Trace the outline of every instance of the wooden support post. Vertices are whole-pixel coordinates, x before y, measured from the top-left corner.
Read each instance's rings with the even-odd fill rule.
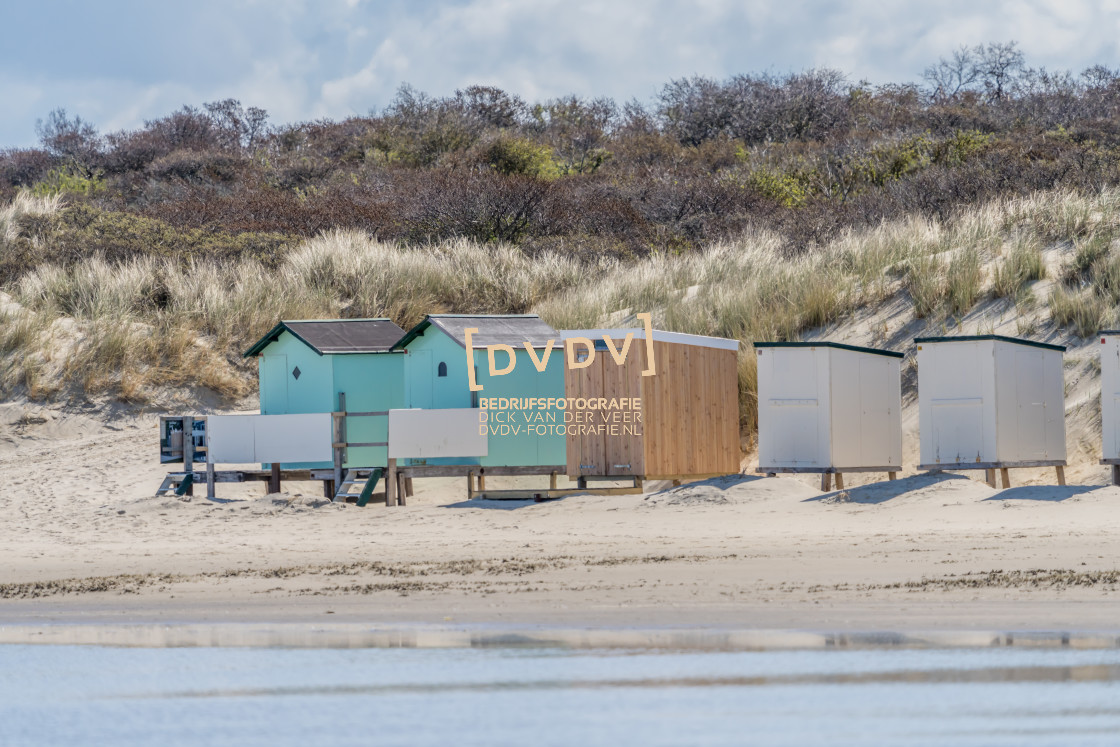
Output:
[[[486,490],[486,476],[484,471],[480,471],[478,478],[478,492],[484,494]]]
[[[557,490],[557,473],[554,471],[550,473],[550,481],[549,490]]]
[[[634,485],[635,489],[639,491],[643,491],[643,478],[636,476],[634,479]]]
[[[585,476],[578,476],[577,479],[577,489],[582,490],[587,488],[587,481]]]
[[[996,473],[996,469],[985,469],[985,481],[991,488],[995,489],[997,486]]]
[[[1058,485],[1061,486],[1065,486],[1066,482],[1064,469],[1064,465],[1057,465],[1056,470]]]
[[[268,484],[269,493],[272,494],[281,492],[281,467],[280,463],[274,462],[271,465],[271,472]]]
[[[1111,465],[1112,484],[1116,486],[1120,486],[1120,465]]]
[[[831,487],[832,477],[831,473],[823,472],[821,478],[821,486],[820,488],[822,492],[831,492]]]
[[[1010,488],[1009,470],[1005,467],[1000,469],[1002,488],[1006,489]]]
[[[335,484],[334,480],[330,479],[323,479],[323,493],[325,498],[333,501],[336,493]]]
[[[397,488],[397,467],[395,459],[389,458],[387,462],[386,483],[385,487],[386,491],[386,507],[392,507],[397,505],[396,486]]]
[[[340,446],[333,446],[332,452],[333,456],[333,465],[334,477],[333,482],[335,486],[341,486],[343,479],[343,469],[342,450]],[[334,444],[341,443],[341,429],[342,415],[339,411],[332,414],[332,439]],[[332,501],[335,495],[331,495]]]
[[[407,491],[407,482],[408,478],[398,471],[397,476],[398,485],[397,486],[397,505],[402,506],[406,505]]]
[[[836,486],[837,490],[844,490],[844,485],[842,473],[838,472],[835,475]]]
[[[409,476],[404,477],[405,487],[404,495],[411,498],[414,494],[413,478]]]
[[[671,482],[672,486],[677,487],[678,487],[682,485],[682,481],[679,479],[673,479]]]
[[[182,417],[183,429],[183,451],[185,472],[193,474],[194,454],[193,427],[193,417],[189,416]],[[188,496],[193,496],[193,480],[188,483],[184,494]]]
[[[467,476],[467,497],[469,501],[474,498],[475,491],[474,488],[474,476],[472,471],[468,471]]]
[[[207,487],[207,499],[213,499],[216,497],[215,488],[215,468],[213,463],[209,459],[209,451],[208,449],[206,471]]]
[[[888,479],[889,481],[893,481],[897,479],[897,472],[888,472]]]

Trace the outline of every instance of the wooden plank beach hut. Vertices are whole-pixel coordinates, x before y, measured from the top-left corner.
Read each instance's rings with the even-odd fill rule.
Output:
[[[641,398],[639,427],[621,421],[615,434],[568,429],[566,459],[568,476],[585,484],[588,479],[652,479],[693,479],[736,473],[740,470],[738,410],[737,340],[652,330],[656,374],[643,376],[648,363],[645,329],[623,329],[567,330],[561,333],[565,339],[581,337],[593,341],[595,355],[589,366],[567,370],[563,394],[570,399],[596,399]],[[620,366],[612,357],[603,336],[609,334],[617,347],[629,332],[634,335],[628,354]]]
[[[392,348],[405,332],[389,319],[360,319],[282,321],[245,352],[245,357],[257,357],[259,362],[260,411],[263,415],[343,412],[381,412],[406,406],[404,374],[405,356]],[[345,419],[345,441],[356,443],[379,443],[387,441],[387,416],[377,417],[349,417]],[[342,467],[383,468],[387,462],[386,446],[345,448],[342,452]],[[310,462],[286,465],[298,469],[331,468],[333,463]]]
[[[1008,468],[1054,466],[1060,486],[1065,484],[1066,449],[1063,362],[1064,347],[1017,338],[993,335],[917,338],[920,439],[920,470],[985,470],[987,482],[995,488],[997,469],[1001,473],[1003,488],[1010,487]]]
[[[831,490],[831,475],[836,474],[836,488],[843,488],[843,472],[886,472],[893,481],[902,466],[900,363],[903,353],[825,341],[817,342],[754,342],[758,366],[758,404],[759,472],[770,474],[781,472],[822,473],[821,490]]]

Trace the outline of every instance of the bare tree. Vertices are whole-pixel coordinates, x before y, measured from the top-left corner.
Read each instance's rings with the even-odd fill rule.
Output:
[[[972,49],[962,45],[948,58],[940,58],[937,64],[927,67],[923,74],[924,80],[930,85],[932,94],[935,99],[946,99],[951,98],[968,89],[976,80],[979,74],[976,57]]]
[[[65,109],[59,108],[51,112],[45,121],[36,120],[36,131],[44,148],[53,155],[64,158],[72,165],[82,170],[88,176],[92,174],[101,149],[101,140],[94,126],[79,116],[69,117]]]
[[[1003,43],[992,42],[985,45],[979,45],[972,51],[976,60],[975,69],[978,77],[987,92],[990,100],[1001,101],[1007,96],[1010,87],[1016,76],[1024,70],[1024,57],[1014,41]]]
[[[229,150],[251,149],[261,136],[265,133],[268,116],[265,110],[255,107],[244,109],[239,101],[233,98],[204,104],[219,134],[220,145]]]

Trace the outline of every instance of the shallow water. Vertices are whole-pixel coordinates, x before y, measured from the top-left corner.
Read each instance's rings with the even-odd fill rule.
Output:
[[[677,745],[771,744],[1014,745],[1105,745],[1120,741],[1120,651],[1020,648],[904,650],[889,649],[746,652],[679,652],[655,650],[571,650],[559,648],[339,649],[132,648],[0,645],[0,745],[274,745],[339,744],[422,745]]]

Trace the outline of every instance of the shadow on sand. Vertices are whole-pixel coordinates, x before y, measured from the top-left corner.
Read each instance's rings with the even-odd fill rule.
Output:
[[[470,499],[442,505],[441,508],[464,509],[515,510],[545,503],[555,503],[566,500],[576,494],[544,499],[540,501],[532,499],[503,500],[483,499]]]
[[[768,478],[762,475],[748,474],[733,474],[685,482],[679,486],[672,485],[670,481],[665,481],[661,488],[648,494],[651,497],[661,496],[688,489],[709,489],[721,491],[725,491],[737,486],[751,483]]]
[[[804,502],[875,504],[883,503],[900,497],[908,493],[941,483],[952,481],[969,481],[967,476],[942,472],[940,473],[925,473],[911,476],[892,481],[888,480],[826,493],[803,500]]]
[[[984,500],[989,501],[1023,500],[1058,502],[1099,489],[1103,486],[1096,485],[1060,486],[1044,485],[1027,486],[1015,487],[1003,490]]]

